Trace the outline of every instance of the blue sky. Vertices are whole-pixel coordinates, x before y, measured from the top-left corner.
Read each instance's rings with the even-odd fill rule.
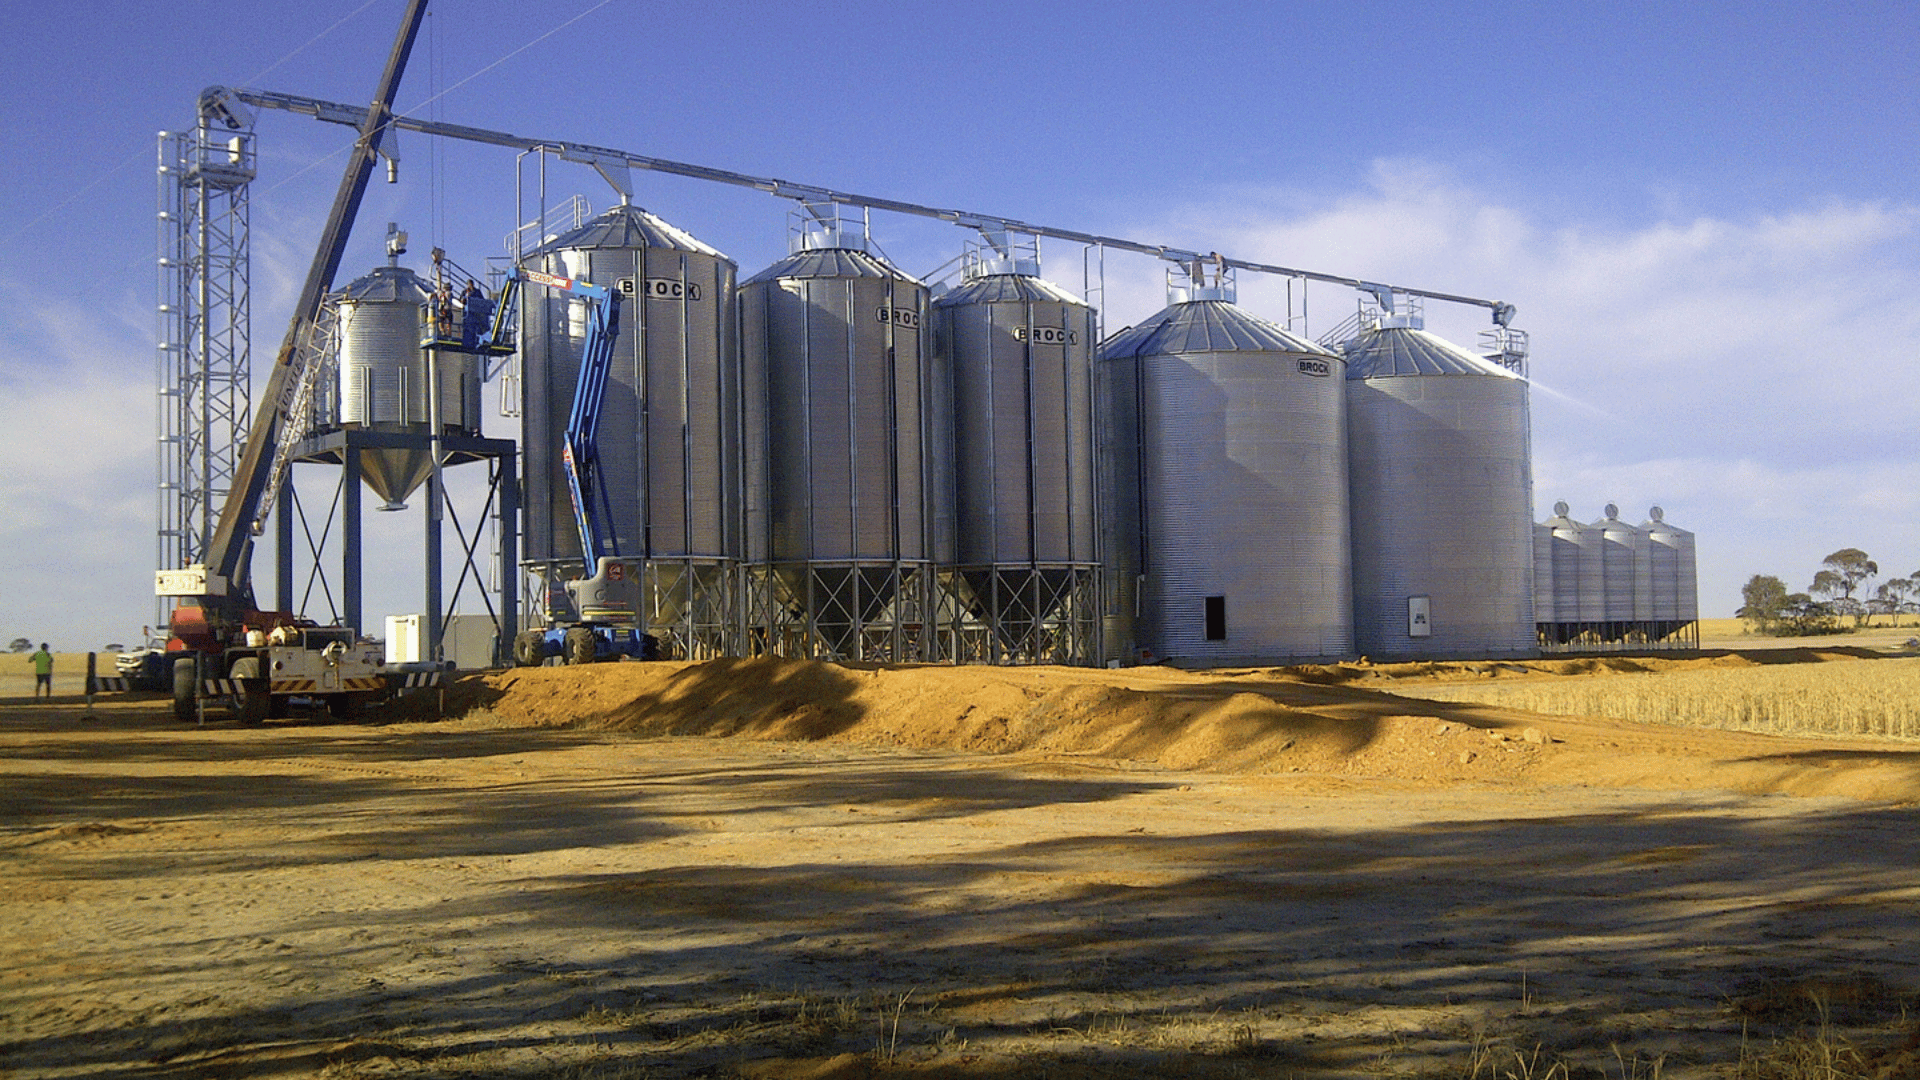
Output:
[[[531,5],[439,0],[400,95],[402,110],[522,134],[573,139],[791,180],[1511,302],[1534,341],[1536,506],[1564,499],[1589,520],[1610,500],[1637,520],[1651,503],[1698,534],[1705,613],[1730,615],[1747,576],[1766,571],[1803,588],[1823,555],[1841,546],[1864,546],[1891,576],[1920,569],[1920,405],[1907,385],[1920,349],[1920,10],[1909,4],[1017,4],[665,5],[619,0]],[[154,132],[187,124],[201,87],[236,83],[354,103],[367,100],[397,23],[402,0],[283,4],[191,1],[19,7],[0,41],[0,102],[14,119],[0,180],[0,640],[25,635],[75,649],[129,639],[148,618],[153,539]],[[387,220],[473,266],[497,251],[514,215],[511,153],[402,136],[402,183],[371,188],[342,279],[374,265]],[[258,124],[262,171],[253,196],[255,352],[276,346],[343,161],[347,129],[270,112]],[[729,253],[748,275],[783,254],[786,203],[752,192],[636,173],[637,201]],[[371,539],[391,553],[369,577],[369,614],[415,610],[418,523],[393,514]],[[879,217],[878,241],[910,271],[929,271],[956,253],[966,234],[940,223]],[[1159,265],[1118,255],[1108,260],[1107,327],[1135,322],[1161,306]],[[1485,313],[1431,305],[1429,328],[1471,345]],[[1351,293],[1314,286],[1308,328],[1317,334],[1353,309]],[[612,193],[586,168],[558,167],[553,189],[609,205]],[[1277,286],[1242,279],[1243,303],[1269,318],[1285,315]],[[1049,277],[1079,287],[1079,250],[1048,245]]]

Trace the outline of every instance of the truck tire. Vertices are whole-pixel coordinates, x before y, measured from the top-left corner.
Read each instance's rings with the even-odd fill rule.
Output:
[[[266,719],[270,706],[270,693],[266,679],[260,677],[260,660],[256,657],[243,657],[234,661],[227,677],[234,681],[235,691],[232,701],[232,712],[237,722],[244,725],[258,725]]]
[[[513,643],[512,656],[515,665],[527,667],[540,666],[546,658],[543,633],[539,631],[524,631],[516,636]]]
[[[193,723],[198,717],[197,703],[198,683],[197,658],[193,656],[182,656],[173,661],[171,685],[174,713],[177,720],[183,723]]]
[[[596,647],[593,632],[583,628],[573,628],[565,632],[563,654],[567,663],[573,665],[592,664],[596,658]]]

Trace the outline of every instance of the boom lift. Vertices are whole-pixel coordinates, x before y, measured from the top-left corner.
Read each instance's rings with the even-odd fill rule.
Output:
[[[251,537],[260,530],[287,468],[286,452],[318,366],[313,334],[366,188],[394,118],[392,107],[410,52],[424,18],[427,0],[411,0],[345,171],[284,339],[262,391],[261,401],[217,525],[199,564],[156,572],[156,595],[180,598],[170,620],[168,650],[177,653],[173,673],[175,710],[183,720],[197,716],[207,695],[230,694],[236,718],[253,724],[283,709],[293,695],[324,697],[333,711],[345,715],[390,689],[380,644],[359,639],[352,627],[324,627],[288,612],[261,611],[255,602],[250,573]]]
[[[650,660],[658,657],[658,642],[640,629],[641,571],[640,561],[621,557],[604,513],[605,494],[597,490],[597,433],[613,352],[619,334],[620,292],[592,283],[517,267],[502,287],[493,330],[475,345],[485,349],[506,327],[522,282],[543,286],[582,299],[588,307],[587,329],[562,455],[583,555],[592,575],[566,582],[561,593],[548,588],[543,614],[547,627],[517,634],[512,651],[516,664],[533,667],[556,655],[571,665],[625,657]]]

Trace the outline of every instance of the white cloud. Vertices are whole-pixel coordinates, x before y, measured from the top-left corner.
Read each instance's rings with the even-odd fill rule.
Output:
[[[0,585],[0,634],[36,636],[66,648],[87,648],[134,637],[140,624],[152,620],[151,575],[154,547],[154,398],[151,353],[144,336],[131,337],[133,316],[122,310],[87,307],[70,300],[51,300],[14,286],[5,292],[18,336],[0,355],[0,451],[0,547],[9,553]]]

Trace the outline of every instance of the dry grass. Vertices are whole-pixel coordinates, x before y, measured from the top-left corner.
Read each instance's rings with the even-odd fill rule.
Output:
[[[1920,658],[1892,659],[1568,678],[1396,688],[1395,692],[1431,700],[1470,702],[1553,715],[1571,715],[1774,733],[1850,735],[1920,739]]]

